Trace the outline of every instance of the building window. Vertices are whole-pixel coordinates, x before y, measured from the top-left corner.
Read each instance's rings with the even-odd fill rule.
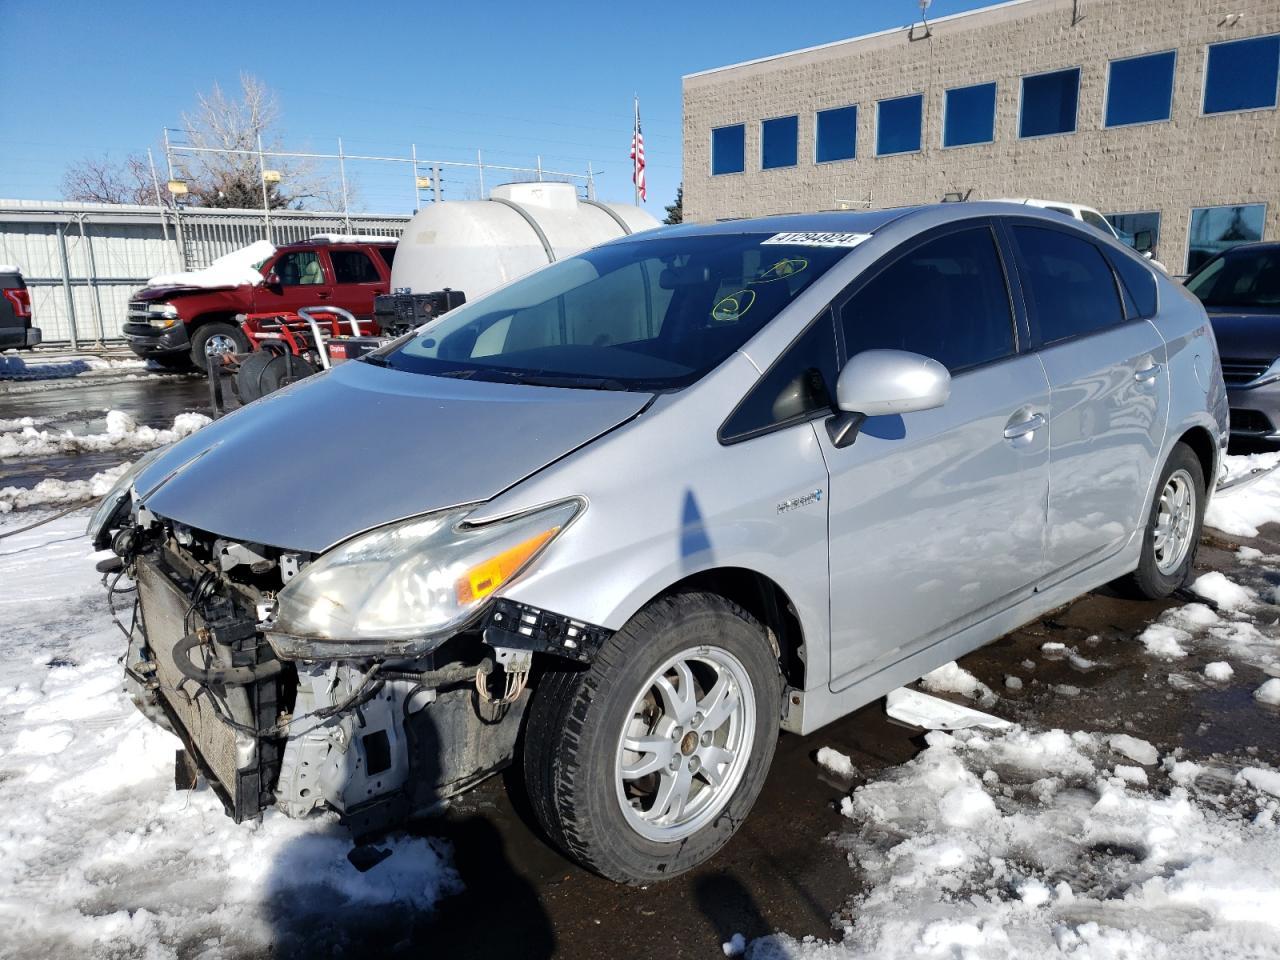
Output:
[[[763,169],[796,166],[797,159],[798,117],[794,115],[762,121],[761,125],[762,141],[761,163]]]
[[[1159,212],[1149,212],[1121,213],[1105,214],[1106,218],[1117,232],[1121,241],[1133,248],[1137,249],[1137,241],[1141,233],[1149,234],[1150,249],[1155,249],[1159,242],[1159,237],[1161,216]]]
[[[882,156],[920,151],[923,95],[915,94],[898,98],[879,101],[877,105],[877,128],[876,135],[877,155]]]
[[[943,132],[943,147],[988,143],[994,140],[996,97],[997,85],[993,82],[946,90]]]
[[[1023,77],[1020,120],[1019,125],[1019,137],[1026,138],[1071,133],[1076,130],[1076,125],[1080,72],[1079,67],[1055,72]]]
[[[857,106],[848,106],[818,112],[816,116],[816,138],[815,161],[821,163],[856,158]]]
[[[1110,127],[1170,120],[1176,55],[1172,50],[1155,54],[1112,61],[1109,66],[1105,112],[1105,126]]]
[[[1213,44],[1208,47],[1203,105],[1203,113],[1211,114],[1277,106],[1277,88],[1280,81],[1280,35],[1274,35]]]
[[[1237,244],[1261,240],[1265,215],[1265,204],[1242,205],[1196,208],[1192,210],[1191,215],[1187,262],[1187,273],[1193,272],[1213,256]]]
[[[745,129],[743,124],[712,129],[712,150],[711,169],[712,175],[718,175],[744,172],[745,163]]]

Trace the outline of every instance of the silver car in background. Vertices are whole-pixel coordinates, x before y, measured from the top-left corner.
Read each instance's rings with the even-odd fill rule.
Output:
[[[137,467],[98,508],[90,533],[120,557],[110,568],[137,581],[141,615],[124,664],[138,706],[173,731],[237,820],[274,805],[293,817],[331,809],[361,835],[425,812],[515,760],[544,830],[569,856],[610,879],[641,884],[677,874],[713,856],[747,815],[767,774],[779,729],[803,735],[1113,579],[1145,597],[1165,597],[1186,582],[1227,434],[1226,396],[1213,335],[1200,303],[1129,249],[1091,229],[1028,207],[972,203],[870,212],[791,216],[658,230],[606,244],[517,280],[370,356],[293,386],[216,422]]]

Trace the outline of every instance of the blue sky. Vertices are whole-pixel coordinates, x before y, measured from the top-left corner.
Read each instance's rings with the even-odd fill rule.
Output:
[[[682,74],[907,23],[919,15],[916,0],[813,0],[797,6],[759,0],[618,3],[514,2],[507,0],[442,5],[400,2],[269,4],[239,1],[173,4],[71,0],[0,0],[6,39],[0,70],[8,121],[0,130],[0,197],[56,200],[65,166],[86,154],[124,156],[159,144],[162,126],[178,126],[181,112],[214,83],[235,89],[240,71],[253,73],[278,92],[285,140],[294,149],[334,152],[340,135],[348,153],[407,155],[414,142],[421,157],[467,160],[481,147],[487,162],[531,165],[540,152],[545,167],[585,172],[588,160],[604,171],[597,182],[601,199],[630,199],[631,94],[639,94],[648,160],[649,210],[659,216],[680,182]],[[405,213],[414,199],[407,166],[348,164],[364,209]],[[935,0],[931,18],[985,5],[971,0]]]

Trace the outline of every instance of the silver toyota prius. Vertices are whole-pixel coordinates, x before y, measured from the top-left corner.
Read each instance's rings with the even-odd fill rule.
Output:
[[[90,528],[110,581],[136,580],[139,610],[124,665],[138,707],[182,738],[185,776],[203,775],[238,821],[275,806],[292,818],[332,810],[360,837],[384,831],[517,762],[545,833],[571,857],[610,879],[639,884],[679,874],[712,856],[741,824],[764,783],[780,729],[803,735],[1111,580],[1144,597],[1164,597],[1186,583],[1227,435],[1227,401],[1214,337],[1200,302],[1129,249],[1093,230],[1023,205],[962,203],[880,211],[789,216],[656,230],[600,246],[509,283],[367,356],[255,402],[140,463],[99,506]]]

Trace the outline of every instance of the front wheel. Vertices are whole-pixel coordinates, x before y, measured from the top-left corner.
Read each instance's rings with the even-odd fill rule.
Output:
[[[197,370],[203,373],[208,371],[208,351],[211,347],[214,353],[223,354],[245,353],[248,349],[248,341],[242,331],[232,324],[218,321],[206,323],[197,328],[191,338],[190,360]]]
[[[731,838],[760,793],[777,743],[782,677],[765,629],[748,612],[716,594],[688,593],[660,599],[639,613],[606,643],[589,669],[544,674],[531,706],[524,758],[526,784],[535,813],[551,839],[585,867],[616,881],[638,884],[675,876],[709,859]]]
[[[1201,533],[1205,506],[1205,481],[1200,461],[1189,447],[1179,442],[1173,449],[1162,471],[1156,487],[1156,493],[1143,534],[1142,552],[1138,567],[1125,582],[1132,592],[1149,599],[1161,599],[1169,596],[1189,581]]]

